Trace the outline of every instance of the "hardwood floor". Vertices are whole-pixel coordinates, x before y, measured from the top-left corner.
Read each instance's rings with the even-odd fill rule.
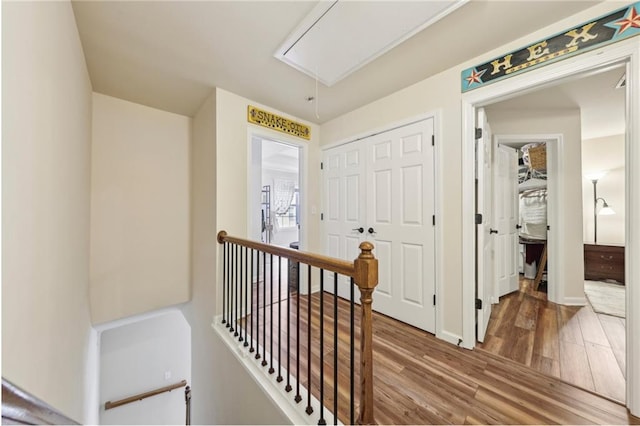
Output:
[[[583,307],[558,305],[548,301],[546,293],[532,290],[532,280],[520,278],[520,291],[502,297],[499,304],[493,307],[490,321],[484,343],[478,344],[478,348],[496,355],[507,358],[546,374],[557,377],[572,384],[621,402],[625,401],[625,319],[617,317],[595,313],[589,304]]]
[[[466,350],[437,339],[432,335],[374,312],[373,320],[374,340],[374,397],[376,422],[383,424],[640,424],[640,419],[630,416],[623,405],[571,385],[566,382],[485,350]],[[289,318],[286,301],[258,308],[254,305],[261,323],[253,333],[273,349],[275,360],[281,359],[284,366],[290,364],[292,373],[296,373],[297,360],[294,352],[288,362],[285,348],[287,340],[292,349],[300,342],[300,366],[297,370],[302,384],[309,386],[308,359],[312,362],[311,387],[313,395],[319,398],[319,377],[320,354],[324,356],[325,394],[324,405],[333,410],[333,366],[329,364],[334,354],[333,295],[324,293],[324,347],[319,346],[320,322],[319,310],[320,294],[311,295],[311,350],[309,355],[306,314],[309,304],[308,296],[300,296],[300,336],[296,337],[297,310],[296,297],[290,298]],[[338,298],[338,418],[345,424],[350,422],[348,405],[350,364],[349,347],[349,303]],[[523,358],[529,357],[550,369],[562,367],[553,362],[555,354],[562,349],[543,337],[534,351],[533,344],[536,340],[534,322],[523,314],[503,312],[524,327],[513,353]],[[290,339],[276,330],[278,321],[284,328],[287,322],[293,327]],[[525,309],[532,312],[542,304],[535,300],[527,302]],[[357,370],[359,363],[357,351],[354,363],[356,370],[355,396],[359,395]],[[551,322],[559,320],[549,312],[541,314],[541,320]],[[355,346],[358,349],[359,319],[356,314]],[[492,345],[501,346],[508,343],[497,336]],[[316,423],[318,417],[310,417],[310,422]],[[283,340],[282,346],[278,344],[278,336]],[[358,411],[356,396],[354,411]],[[331,416],[326,422],[334,423]],[[271,308],[275,313],[272,321]]]

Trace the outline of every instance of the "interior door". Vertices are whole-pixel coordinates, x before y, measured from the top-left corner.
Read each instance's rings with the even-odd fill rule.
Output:
[[[367,238],[373,242],[375,247],[374,253],[379,260],[379,282],[373,297],[373,309],[377,311],[427,331],[435,332],[435,243],[434,216],[435,212],[434,181],[434,147],[432,143],[434,132],[433,120],[429,119],[379,134],[370,138],[367,145]]]
[[[492,228],[493,223],[492,176],[492,140],[491,133],[484,109],[478,108],[477,113],[476,128],[480,129],[481,135],[476,141],[477,194],[476,192],[477,213],[481,215],[482,219],[477,225],[477,277],[476,298],[480,300],[482,305],[477,311],[477,340],[483,342],[490,317],[495,283],[494,270],[494,241],[493,234],[497,232]]]
[[[518,223],[518,180],[517,176],[518,158],[517,151],[513,148],[503,145],[499,145],[495,154],[494,173],[494,213],[497,232],[495,241],[497,284],[496,294],[498,298],[504,295],[518,290],[518,231],[516,227]],[[497,303],[498,299],[493,301]]]
[[[359,244],[363,239],[365,231],[365,191],[364,187],[365,167],[365,150],[363,144],[351,143],[324,151],[323,159],[324,207],[323,217],[325,241],[325,253],[329,256],[341,259],[352,261],[359,256]],[[341,276],[338,288],[338,295],[346,299],[350,298],[349,280]],[[325,276],[325,291],[333,292],[334,274],[327,272]],[[359,302],[359,292],[356,287],[355,300]]]

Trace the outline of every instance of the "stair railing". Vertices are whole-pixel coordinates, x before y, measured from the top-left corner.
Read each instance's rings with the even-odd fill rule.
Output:
[[[356,384],[359,388],[357,424],[375,424],[373,403],[372,306],[372,295],[378,282],[378,261],[372,253],[373,245],[368,242],[360,243],[360,255],[352,262],[230,236],[224,231],[219,231],[217,239],[222,246],[222,322],[228,330],[269,374],[277,374],[277,382],[283,384],[285,392],[292,392],[294,403],[303,401],[301,386],[307,387],[305,412],[310,416],[314,412],[311,401],[312,395],[321,403],[318,424],[326,425],[325,410],[333,412],[333,423],[356,424]],[[360,291],[360,316],[356,317],[355,285]],[[359,359],[359,383],[355,379],[355,359]],[[306,270],[306,286],[301,286],[302,271]],[[288,264],[288,275],[284,275],[283,263]],[[341,291],[349,295],[346,300],[338,295]],[[313,279],[315,272],[319,272],[317,281]],[[356,352],[357,340],[361,344]]]

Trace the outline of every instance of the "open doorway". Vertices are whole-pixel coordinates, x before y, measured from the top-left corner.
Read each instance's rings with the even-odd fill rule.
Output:
[[[559,133],[563,142],[559,163],[564,165],[559,173],[541,176],[544,180],[560,177],[564,180],[562,197],[548,197],[557,200],[557,209],[549,208],[550,226],[538,235],[544,242],[544,252],[525,257],[517,291],[502,296],[493,307],[481,348],[621,402],[625,401],[626,350],[624,310],[624,264],[614,263],[612,259],[624,260],[625,161],[624,154],[625,128],[625,91],[618,88],[627,68],[621,64],[546,88],[484,107],[494,133],[496,141],[510,142],[517,134],[546,133]],[[609,219],[598,234],[601,244],[595,244],[594,223],[609,200],[601,200],[593,193],[591,172],[608,170],[616,183],[602,188],[623,214],[614,220],[619,224],[615,228]],[[608,283],[604,296],[610,303],[615,294],[623,294],[616,313],[602,311],[588,292],[588,279],[596,266],[591,265],[596,260],[609,262],[596,275]],[[545,287],[539,287],[536,278],[545,272],[539,269],[547,262],[552,265],[570,265]],[[547,242],[554,236],[564,244],[563,250],[546,250]],[[493,268],[502,269],[505,262],[513,262],[513,258],[497,255]],[[544,142],[523,137],[527,145]],[[623,253],[616,258],[610,251],[611,246]],[[540,206],[541,195],[536,192],[534,201]],[[525,238],[525,248],[533,243]],[[618,275],[609,268],[620,268]],[[523,226],[521,210],[519,226]],[[523,242],[521,227],[519,242]],[[553,140],[546,145],[553,147]]]

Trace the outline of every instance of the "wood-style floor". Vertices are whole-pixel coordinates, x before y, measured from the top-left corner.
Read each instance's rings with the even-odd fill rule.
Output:
[[[374,397],[376,422],[383,424],[640,424],[640,419],[630,416],[623,405],[571,385],[564,381],[484,350],[469,351],[437,339],[433,335],[374,312],[373,320],[374,340]],[[308,387],[307,358],[312,359],[311,387],[314,396],[319,398],[319,376],[320,354],[324,356],[325,394],[324,404],[331,410],[333,406],[333,367],[329,361],[333,360],[334,350],[333,295],[324,293],[324,345],[321,351],[319,346],[320,324],[319,308],[320,296],[318,292],[311,296],[311,356],[308,357],[307,311],[309,304],[308,296],[300,296],[300,334],[298,339],[294,330],[296,324],[297,298],[295,294],[289,300],[290,308],[288,322],[293,327],[289,343],[292,349],[300,342],[300,367],[297,372],[303,385]],[[349,303],[338,298],[338,418],[345,423],[350,423],[348,405],[350,364],[349,357]],[[259,308],[254,305],[260,324],[253,334],[273,349],[275,360],[280,359],[286,367],[286,334],[278,332],[278,321],[283,329],[287,325],[287,301]],[[358,380],[359,361],[356,348],[356,372],[355,395],[359,395]],[[296,373],[295,352],[289,361],[292,373]],[[310,416],[310,422],[317,423],[317,412]],[[356,337],[359,332],[359,319],[356,314]],[[278,344],[278,336],[282,336],[283,345]],[[333,418],[327,418],[327,423],[333,423]],[[271,327],[274,323],[273,342]],[[275,316],[271,321],[271,308]],[[355,347],[360,348],[357,337]]]
[[[546,374],[552,375],[575,385],[621,402],[625,401],[625,319],[617,317],[595,313],[589,304],[583,307],[558,305],[548,301],[546,292],[532,291],[532,280],[520,278],[520,291],[502,297],[499,304],[493,306],[491,317],[485,340],[478,348],[512,360]]]

